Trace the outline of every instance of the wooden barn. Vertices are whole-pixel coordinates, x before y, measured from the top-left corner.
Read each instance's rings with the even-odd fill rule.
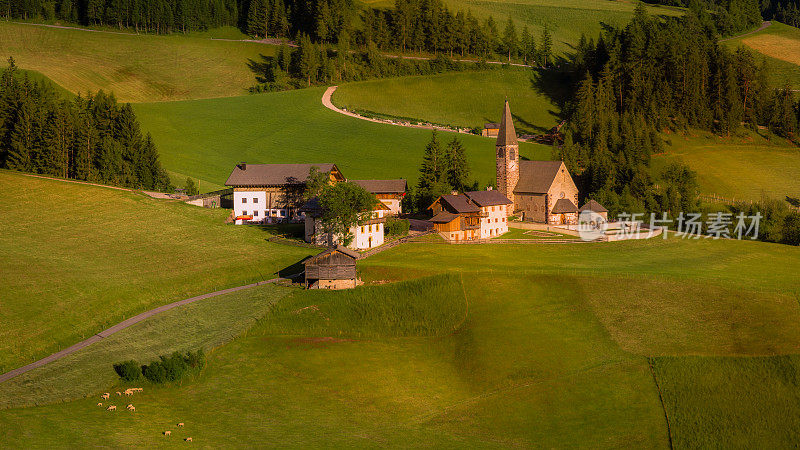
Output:
[[[349,289],[354,288],[361,283],[357,276],[356,261],[359,257],[358,253],[342,246],[337,246],[329,249],[303,262],[305,269],[305,284],[308,289]]]

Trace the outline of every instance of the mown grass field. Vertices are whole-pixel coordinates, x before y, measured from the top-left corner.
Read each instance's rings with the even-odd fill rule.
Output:
[[[796,437],[798,404],[793,399],[790,366],[781,362],[798,353],[800,308],[795,295],[800,289],[794,271],[799,249],[754,242],[676,240],[609,244],[543,246],[457,246],[410,244],[387,251],[360,263],[365,279],[410,279],[404,282],[340,292],[288,291],[247,334],[213,352],[203,373],[179,386],[149,387],[132,399],[137,413],[109,413],[95,406],[97,395],[64,403],[0,410],[0,422],[9,445],[162,445],[191,435],[197,445],[246,447],[270,445],[289,447],[326,446],[428,446],[667,447],[669,437],[679,448],[705,442],[726,446],[744,442],[770,447],[790,445]],[[220,301],[232,306],[239,302],[270,303],[280,295],[278,287],[237,293]],[[653,374],[662,388],[670,422],[670,436]],[[158,342],[156,336],[132,330],[125,338]],[[199,302],[193,315],[214,314]],[[113,347],[100,354],[112,360]],[[160,435],[166,429],[174,430],[171,438]],[[178,421],[187,423],[183,430],[173,427]],[[725,386],[731,379],[742,386]]]
[[[220,289],[275,277],[276,272],[313,253],[312,249],[276,245],[265,241],[269,234],[256,228],[225,226],[224,220],[229,211],[204,209],[183,204],[161,201],[125,191],[29,177],[9,171],[0,171],[0,221],[3,231],[0,235],[0,270],[4,280],[0,288],[0,372],[5,372],[67,347],[135,314],[170,302]]]
[[[27,24],[18,24],[1,21],[0,26],[0,53],[3,59],[13,55],[19,67],[39,71],[64,88],[74,93],[102,90],[114,92],[118,100],[129,102],[158,101],[247,95],[247,88],[256,82],[246,64],[249,59],[259,60],[259,54],[274,54],[276,47],[255,43],[220,41],[204,37],[189,37],[180,35],[158,36],[54,28]]]
[[[424,120],[457,127],[482,129],[485,123],[500,121],[504,100],[509,100],[517,129],[519,133],[540,133],[545,132],[559,123],[560,108],[553,104],[548,95],[544,93],[540,75],[535,71],[516,68],[506,68],[479,72],[449,73],[430,76],[419,76],[351,83],[338,87],[332,99],[337,106],[357,111],[366,111],[391,116]]]
[[[800,89],[800,29],[773,20],[772,25],[756,33],[724,42],[732,49],[743,45],[763,56],[765,61],[770,82],[777,87],[788,85],[795,89]]]
[[[800,149],[777,137],[771,141],[767,140],[755,133],[743,131],[741,136],[721,137],[710,133],[698,131],[689,136],[673,135],[664,135],[666,152],[661,155],[654,155],[652,161],[653,172],[657,174],[669,163],[675,161],[684,163],[697,173],[701,194],[715,194],[724,198],[740,200],[759,200],[763,197],[783,199],[785,196],[800,197]]]
[[[210,190],[223,184],[236,163],[243,161],[254,163],[336,163],[346,176],[351,179],[406,178],[415,183],[425,146],[431,137],[431,131],[379,124],[345,116],[325,108],[321,103],[323,88],[299,90],[232,98],[145,104],[135,104],[134,108],[143,128],[152,133],[165,168],[184,177],[191,176],[201,180],[203,190]],[[443,144],[456,136],[465,145],[473,178],[485,185],[494,181],[494,139],[462,134],[438,133]],[[550,159],[550,147],[534,144],[521,144],[520,154],[531,159]]]

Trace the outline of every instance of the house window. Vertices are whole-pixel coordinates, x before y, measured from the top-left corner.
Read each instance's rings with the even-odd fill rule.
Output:
[[[285,217],[286,213],[286,211],[285,210],[281,210],[280,212],[280,216],[283,217]]]
[[[258,202],[258,198],[253,198],[253,203],[257,204]]]
[[[244,204],[247,203],[247,199],[243,197],[242,200],[241,204],[242,203]]]
[[[247,215],[247,211],[245,210],[243,210],[242,213],[243,216],[246,216]]]
[[[254,210],[253,216],[256,217],[259,215],[257,209],[255,212]]]

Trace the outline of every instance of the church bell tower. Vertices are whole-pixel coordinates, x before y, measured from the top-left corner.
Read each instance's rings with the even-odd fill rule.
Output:
[[[515,203],[514,192],[515,188],[519,179],[519,165],[518,142],[515,129],[510,111],[508,100],[506,100],[497,138],[496,145],[496,181],[498,190],[511,201]]]

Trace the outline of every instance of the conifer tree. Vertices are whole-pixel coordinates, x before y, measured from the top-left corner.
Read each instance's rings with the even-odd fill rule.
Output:
[[[544,67],[547,67],[549,61],[550,61],[552,53],[552,37],[550,33],[547,25],[545,25],[542,35],[541,44],[540,56],[542,60]]]
[[[508,62],[511,62],[512,55],[516,55],[518,47],[518,40],[516,31],[515,26],[513,21],[510,17],[506,24],[503,37],[503,45],[504,49],[507,54],[508,58]]]
[[[468,162],[466,156],[465,149],[461,142],[455,136],[447,145],[446,155],[447,179],[449,185],[454,189],[462,192],[467,186],[470,171]]]

